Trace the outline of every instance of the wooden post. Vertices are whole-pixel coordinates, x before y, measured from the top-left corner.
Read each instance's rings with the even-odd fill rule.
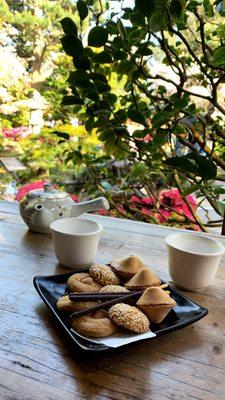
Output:
[[[224,214],[223,221],[221,235],[225,235],[225,212]]]

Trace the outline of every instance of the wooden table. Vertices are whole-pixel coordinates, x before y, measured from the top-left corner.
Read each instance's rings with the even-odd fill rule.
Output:
[[[127,400],[131,399],[150,400],[170,399],[177,400],[197,399],[202,400],[225,400],[225,277],[224,258],[221,264],[214,284],[202,293],[188,293],[189,297],[209,309],[209,315],[202,320],[182,330],[151,340],[135,344],[121,349],[95,355],[76,353],[62,335],[62,332],[32,286],[32,280],[35,275],[46,275],[62,273],[65,269],[57,265],[52,249],[51,235],[30,233],[18,215],[18,205],[5,202],[0,202],[0,277],[1,281],[0,324],[1,369],[0,390],[0,400],[51,400],[110,399]],[[164,279],[169,279],[167,269],[167,260],[164,242],[164,237],[173,230],[165,227],[97,216],[90,216],[104,224],[104,232],[98,254],[98,260],[105,261],[115,256],[120,257],[135,253],[140,256]]]

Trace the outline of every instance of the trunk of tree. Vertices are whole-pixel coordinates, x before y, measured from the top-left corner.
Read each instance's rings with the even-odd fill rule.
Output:
[[[46,49],[46,45],[40,31],[40,34],[38,34],[36,39],[34,43],[33,56],[34,57],[32,67],[32,87],[38,91],[40,91],[41,87],[41,85],[44,79],[43,78],[42,71],[43,57]]]

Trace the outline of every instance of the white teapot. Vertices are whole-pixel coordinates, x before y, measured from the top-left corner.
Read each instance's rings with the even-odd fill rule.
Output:
[[[50,224],[57,219],[71,217],[77,217],[85,212],[98,210],[102,208],[108,211],[109,207],[109,202],[103,197],[81,203],[74,203],[69,194],[55,189],[51,183],[45,183],[43,189],[38,189],[30,191],[23,199],[20,203],[20,215],[30,230],[35,232],[44,233],[50,233]]]

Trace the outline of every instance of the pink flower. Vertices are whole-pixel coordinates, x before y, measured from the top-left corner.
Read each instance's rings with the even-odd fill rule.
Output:
[[[159,208],[160,213],[157,215],[157,219],[162,223],[168,222],[167,221],[169,217],[170,219],[171,213],[171,212],[165,209],[161,208]]]
[[[150,206],[154,205],[154,198],[152,197],[145,197],[142,199],[142,203],[146,205],[152,205]]]
[[[141,204],[145,205],[150,206],[154,205],[154,199],[151,197],[146,197],[140,198],[135,195],[132,195],[130,199],[129,200],[129,201],[134,203]]]
[[[134,202],[140,204],[141,204],[142,200],[138,197],[136,195],[132,195],[130,199],[129,200],[130,202]]]
[[[141,207],[141,213],[145,215],[152,216],[153,214],[153,212],[147,208],[143,207],[142,209]]]
[[[8,129],[4,128],[2,129],[2,133],[4,137],[10,138],[14,139],[18,137],[25,137],[32,133],[29,127],[20,126],[22,127],[17,127]]]
[[[108,215],[108,214],[107,210],[103,209],[98,209],[100,210],[96,211],[96,214],[102,215],[105,216],[103,215]]]

